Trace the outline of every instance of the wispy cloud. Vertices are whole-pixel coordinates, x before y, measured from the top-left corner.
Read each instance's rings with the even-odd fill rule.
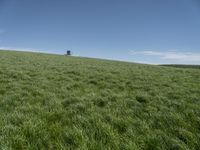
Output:
[[[200,64],[200,53],[196,52],[188,52],[172,51],[167,51],[163,52],[159,51],[131,51],[131,55],[140,55],[147,56],[151,57],[156,58],[167,61],[168,60],[170,64],[170,60],[171,61],[179,63],[189,63]]]
[[[154,65],[158,65],[160,64],[148,61],[142,61],[138,60],[140,61],[137,60],[133,62],[144,64],[149,64]]]

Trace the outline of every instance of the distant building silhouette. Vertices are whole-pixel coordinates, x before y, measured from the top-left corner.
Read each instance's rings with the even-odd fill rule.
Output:
[[[71,55],[71,50],[67,50],[66,55],[69,56]]]

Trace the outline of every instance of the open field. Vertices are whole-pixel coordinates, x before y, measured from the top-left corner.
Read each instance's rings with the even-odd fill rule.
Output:
[[[124,150],[128,149],[151,150],[166,149],[183,150],[187,149],[196,150],[200,149],[200,69],[192,69],[157,66],[111,61],[54,55],[34,53],[0,51],[0,149],[27,149],[31,150],[40,149],[105,149]]]

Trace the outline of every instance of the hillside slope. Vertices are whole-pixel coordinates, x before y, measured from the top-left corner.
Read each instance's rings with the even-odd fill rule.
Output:
[[[200,149],[200,69],[183,69],[121,62],[53,55],[34,53],[0,51],[0,149],[97,149],[192,149]]]

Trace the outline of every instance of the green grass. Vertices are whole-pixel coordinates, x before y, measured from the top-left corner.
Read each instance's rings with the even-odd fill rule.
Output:
[[[107,149],[122,150],[157,150],[161,149],[178,150],[182,150],[187,149],[196,150],[200,149],[200,69],[186,69],[148,65],[83,58],[34,53],[0,51],[0,149],[28,149],[32,150],[47,149],[88,149],[103,150]]]

